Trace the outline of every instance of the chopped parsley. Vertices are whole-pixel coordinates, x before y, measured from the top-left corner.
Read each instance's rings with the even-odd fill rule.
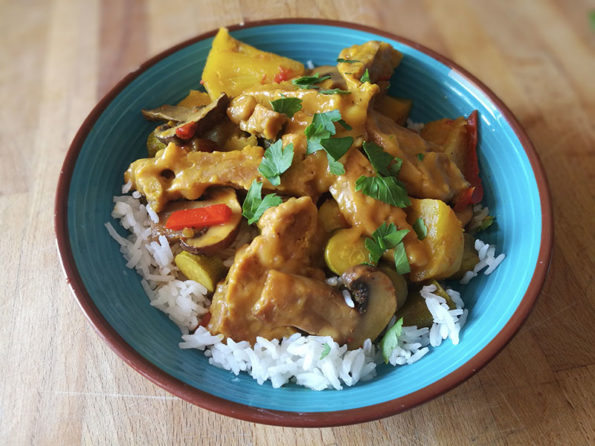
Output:
[[[269,194],[262,198],[261,199],[262,188],[263,184],[254,180],[252,183],[242,206],[242,215],[247,218],[249,225],[257,222],[262,215],[268,208],[277,206],[282,203],[281,198],[275,194]]]
[[[394,254],[395,268],[397,272],[402,275],[410,272],[410,265],[408,260],[406,251],[403,243],[401,241],[394,249]]]
[[[368,250],[370,264],[376,265],[386,250],[394,249],[400,245],[402,245],[402,240],[409,231],[408,229],[401,230],[397,230],[393,222],[387,225],[384,221],[374,232],[370,238],[366,238],[365,242],[365,246]]]
[[[494,223],[495,219],[495,217],[493,216],[487,215],[481,222],[477,230],[480,231],[486,230],[488,228]]]
[[[327,95],[338,94],[342,94],[342,95],[346,94],[350,94],[351,92],[349,91],[336,88],[334,89],[324,89],[318,91],[320,92],[318,93]]]
[[[417,159],[421,161],[423,161],[425,154],[423,153],[418,153],[417,155]]]
[[[361,77],[360,80],[362,83],[369,82],[370,82],[370,76],[367,67],[364,73]]]
[[[337,63],[350,63],[348,64],[357,63],[361,63],[359,60],[351,59],[337,58]]]
[[[403,318],[400,318],[392,327],[387,330],[380,342],[380,347],[384,361],[388,364],[391,355],[394,350],[398,345],[398,337],[401,335],[403,322]]]
[[[299,78],[292,80],[292,84],[297,86],[303,89],[308,89],[317,88],[313,85],[315,85],[324,81],[331,78],[331,76],[327,74],[322,76],[318,73],[314,74],[316,75],[310,76],[303,76]]]
[[[353,142],[353,138],[349,136],[341,138],[332,138],[336,133],[335,122],[341,125],[346,129],[350,131],[351,127],[343,121],[339,109],[327,112],[314,114],[311,124],[305,130],[305,134],[307,138],[307,153],[310,154],[323,149],[326,152],[330,170],[332,174],[339,175],[345,173],[343,165],[338,161],[349,149]]]
[[[404,186],[396,177],[400,170],[402,164],[402,160],[398,158],[394,158],[389,154],[383,151],[381,147],[372,142],[364,142],[363,147],[377,175],[373,177],[361,176],[356,180],[356,190],[378,200],[394,206],[403,208],[410,205],[410,201]]]
[[[323,348],[321,353],[320,360],[324,359],[330,353],[331,349],[331,348],[328,343],[324,343],[326,344],[323,344]]]
[[[427,234],[427,228],[423,219],[423,218],[420,217],[414,222],[413,227],[420,241],[426,238]]]
[[[264,156],[257,170],[270,181],[272,185],[277,186],[280,184],[280,175],[289,169],[292,163],[294,152],[293,144],[289,144],[283,149],[281,138],[266,149]]]
[[[272,107],[275,112],[281,113],[287,115],[290,119],[298,111],[302,109],[302,100],[298,98],[293,98],[284,97],[270,102]]]

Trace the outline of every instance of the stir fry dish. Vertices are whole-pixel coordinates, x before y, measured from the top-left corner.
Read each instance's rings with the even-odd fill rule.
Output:
[[[211,299],[209,312],[199,321],[210,333],[239,341],[255,342],[257,338],[278,339],[297,333],[332,337],[335,342],[355,350],[367,340],[379,340],[391,321],[403,319],[399,324],[431,327],[432,319],[420,291],[430,284],[452,309],[456,307],[440,280],[461,277],[478,263],[473,231],[491,224],[490,216],[473,224],[473,205],[481,202],[483,194],[477,159],[477,113],[426,123],[421,130],[406,127],[413,101],[389,95],[389,87],[403,55],[386,42],[372,41],[342,49],[334,65],[307,68],[300,62],[260,50],[234,39],[224,28],[215,37],[202,76],[201,89],[193,90],[179,103],[142,111],[145,118],[157,123],[147,140],[148,157],[131,162],[124,178],[158,216],[151,228],[154,237],[166,236],[175,256],[175,262],[182,275],[205,286]]]

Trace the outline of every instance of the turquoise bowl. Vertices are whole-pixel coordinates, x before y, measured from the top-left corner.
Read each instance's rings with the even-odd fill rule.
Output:
[[[246,374],[237,375],[211,366],[201,352],[178,349],[180,331],[166,316],[149,305],[136,273],[126,268],[117,244],[109,237],[103,223],[111,221],[112,197],[120,193],[124,172],[130,162],[145,155],[145,139],[153,124],[144,120],[139,110],[181,100],[190,88],[197,88],[215,30],[183,43],[147,61],[140,69],[124,78],[91,112],[76,136],[64,162],[56,199],[56,230],[59,250],[68,281],[84,313],[109,345],[133,368],[171,393],[207,409],[250,421],[290,426],[328,426],[362,422],[394,414],[435,397],[470,377],[502,349],[525,320],[542,286],[550,258],[553,232],[547,183],[534,148],[512,114],[500,100],[473,76],[443,57],[415,43],[381,31],[347,23],[309,20],[261,22],[229,28],[233,36],[261,49],[317,65],[333,64],[342,48],[372,40],[385,40],[405,55],[391,82],[391,94],[413,99],[412,121],[420,122],[469,114],[474,108],[479,111],[479,161],[485,189],[485,201],[498,224],[481,235],[507,257],[491,276],[480,276],[461,290],[470,314],[459,345],[444,344],[413,365],[397,368],[380,365],[376,379],[339,391],[313,391],[290,385],[275,390],[268,382],[260,386]]]

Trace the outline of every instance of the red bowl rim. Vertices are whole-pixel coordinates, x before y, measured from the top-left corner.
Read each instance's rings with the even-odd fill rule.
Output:
[[[524,296],[514,314],[494,339],[470,360],[453,372],[428,386],[410,394],[386,402],[360,408],[330,412],[296,412],[271,410],[235,403],[199,390],[171,376],[151,363],[132,348],[109,324],[99,311],[88,293],[78,272],[70,246],[67,217],[67,201],[70,183],[78,155],[89,132],[100,115],[117,95],[139,75],[164,58],[185,47],[215,35],[216,29],[199,35],[172,47],[149,59],[135,71],[128,74],[103,97],[88,115],[73,139],[60,172],[55,202],[55,229],[59,254],[66,278],[74,295],[87,318],[107,344],[132,368],[165,390],[191,403],[208,410],[247,421],[275,425],[297,427],[325,427],[360,423],[394,415],[430,400],[468,379],[498,354],[519,329],[529,314],[544,283],[551,257],[553,238],[553,224],[550,195],[546,177],[535,148],[512,112],[487,86],[467,71],[449,59],[428,48],[406,38],[368,26],[342,21],[303,18],[256,21],[227,27],[231,31],[245,28],[284,24],[309,24],[348,28],[368,32],[397,41],[428,55],[456,71],[467,81],[486,94],[500,111],[518,138],[527,155],[537,182],[541,206],[542,230],[540,249],[534,273]]]

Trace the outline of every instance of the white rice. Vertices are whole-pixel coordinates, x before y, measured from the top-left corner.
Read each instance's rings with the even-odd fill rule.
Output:
[[[410,118],[407,118],[406,125],[407,128],[412,130],[416,132],[420,132],[423,128],[425,124],[412,121]]]
[[[205,286],[184,278],[173,261],[174,255],[165,236],[160,236],[156,240],[151,237],[151,222],[158,222],[158,216],[151,208],[142,204],[134,191],[132,196],[115,197],[112,215],[130,234],[122,238],[109,222],[105,224],[109,233],[118,243],[129,268],[135,269],[142,278],[141,284],[152,305],[167,314],[180,328],[183,334],[179,348],[202,350],[212,365],[237,373],[248,372],[260,385],[269,380],[275,388],[290,382],[315,390],[334,389],[338,390],[372,378],[376,375],[376,365],[384,361],[380,352],[368,338],[360,349],[349,351],[346,345],[339,345],[330,337],[293,335],[282,340],[258,338],[254,346],[245,341],[235,342],[220,335],[213,335],[204,327],[199,325],[200,318],[208,312],[210,304]],[[435,294],[436,288],[432,285],[423,288],[421,293],[433,318],[432,328],[403,327],[396,347],[391,354],[388,362],[394,366],[414,363],[427,354],[431,347],[437,347],[447,338],[454,344],[459,343],[459,335],[468,313],[458,291],[446,290],[456,305],[456,309],[450,309],[443,298]],[[503,260],[503,254],[494,258],[494,248],[479,241],[474,248],[481,252],[480,261],[471,273],[475,274],[487,266],[485,274],[489,274]],[[230,250],[226,265],[233,261],[233,251],[254,238],[254,229],[243,227]],[[330,286],[341,286],[341,277],[331,277],[325,280]],[[350,292],[342,294],[348,306],[355,307]],[[130,192],[130,183],[123,186],[123,193]],[[395,323],[394,316],[388,327]]]
[[[478,254],[479,261],[472,270],[465,272],[460,282],[462,285],[468,284],[471,279],[478,276],[481,271],[485,268],[483,272],[486,275],[491,274],[505,258],[504,252],[495,257],[495,246],[485,243],[477,238],[474,247]]]

